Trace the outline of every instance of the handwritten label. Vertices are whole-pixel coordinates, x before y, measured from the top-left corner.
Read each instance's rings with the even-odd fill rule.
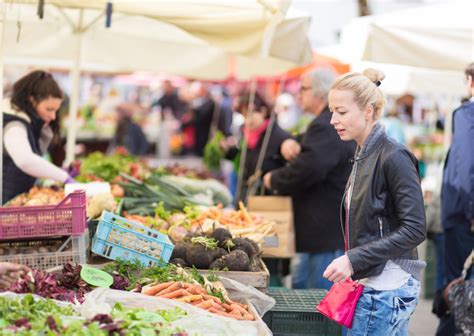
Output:
[[[103,271],[88,266],[82,265],[81,273],[80,274],[82,279],[92,286],[108,288],[113,284],[113,277],[109,274]]]

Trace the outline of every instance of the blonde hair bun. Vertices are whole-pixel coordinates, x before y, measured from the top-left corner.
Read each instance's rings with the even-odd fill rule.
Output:
[[[374,83],[379,82],[383,82],[381,81],[385,78],[385,74],[381,71],[376,69],[370,68],[368,68],[363,71],[363,75],[367,77],[371,81]]]

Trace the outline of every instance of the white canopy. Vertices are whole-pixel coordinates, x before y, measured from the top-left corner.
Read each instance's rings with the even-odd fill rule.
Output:
[[[356,59],[368,61],[397,64],[442,70],[462,71],[468,64],[474,60],[474,26],[472,16],[474,12],[474,1],[468,0],[454,0],[447,3],[411,9],[380,15],[370,16],[354,19],[343,31],[341,37],[342,44]]]
[[[2,18],[0,30],[4,30],[1,56],[12,60],[41,59],[47,62],[72,62],[70,120],[75,120],[78,108],[79,76],[83,64],[95,67],[105,66],[107,70],[123,71],[130,70],[153,70],[197,78],[220,79],[229,75],[229,54],[237,58],[237,63],[248,64],[241,68],[244,77],[259,75],[277,74],[293,66],[311,62],[312,55],[306,35],[310,21],[308,16],[288,11],[291,1],[283,0],[212,1],[204,0],[105,1],[101,0],[45,0],[43,21],[36,16],[38,1],[0,0],[1,12],[5,9],[5,14]],[[66,162],[72,162],[76,128],[73,124],[68,130],[66,154]],[[113,4],[112,25],[106,29],[106,6],[109,1]],[[0,152],[2,145],[2,124],[0,120]],[[266,67],[257,64],[267,65],[273,60],[277,61],[274,66]],[[3,2],[10,3],[4,8]]]
[[[273,0],[274,7],[266,7],[258,1],[245,1],[241,4],[234,2],[182,1],[158,1],[138,2],[114,2],[111,28],[105,28],[105,1],[47,1],[43,20],[39,19],[36,12],[36,4],[15,4],[7,6],[5,26],[4,56],[7,63],[46,65],[54,64],[61,67],[73,67],[77,52],[77,35],[81,36],[82,47],[80,57],[81,69],[112,71],[120,72],[138,70],[155,71],[195,78],[220,80],[228,77],[231,57],[235,57],[233,75],[240,79],[248,79],[255,75],[272,75],[279,74],[291,68],[311,61],[311,50],[306,35],[310,22],[309,16],[295,10],[286,8],[287,3]],[[79,6],[82,11],[74,8]]]

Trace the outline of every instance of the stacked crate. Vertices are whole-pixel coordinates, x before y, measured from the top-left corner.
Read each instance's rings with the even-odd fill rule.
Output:
[[[77,191],[67,196],[57,205],[40,206],[6,207],[0,208],[0,262],[6,261],[23,264],[40,269],[46,269],[62,265],[67,262],[82,263],[87,263],[87,250],[89,243],[89,238],[86,223],[86,197],[84,191]]]

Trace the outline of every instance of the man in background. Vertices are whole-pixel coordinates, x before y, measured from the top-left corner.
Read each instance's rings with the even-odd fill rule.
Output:
[[[288,139],[281,145],[281,154],[289,163],[285,167],[272,171],[264,176],[264,183],[267,188],[273,190],[276,194],[292,196],[293,204],[297,258],[294,268],[292,282],[293,288],[330,288],[332,283],[322,277],[324,270],[334,258],[343,255],[344,242],[340,220],[340,207],[346,184],[352,168],[350,162],[355,150],[355,142],[343,142],[330,122],[331,116],[328,106],[327,96],[331,85],[335,78],[335,74],[330,69],[319,69],[303,74],[301,81],[299,100],[301,106],[304,111],[312,113],[315,117],[303,135],[296,140]]]

